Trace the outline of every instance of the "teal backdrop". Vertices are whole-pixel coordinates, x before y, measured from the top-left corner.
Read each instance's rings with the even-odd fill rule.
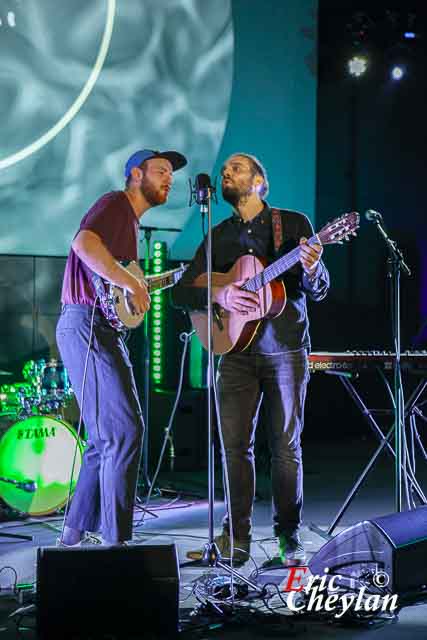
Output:
[[[259,158],[267,170],[270,184],[269,202],[280,207],[296,209],[307,213],[314,223],[315,207],[316,157],[317,33],[318,0],[265,0],[261,2],[233,0],[234,56],[233,83],[227,125],[212,175],[218,175],[223,162],[230,154],[240,151],[251,153]],[[193,250],[201,240],[200,214],[196,210],[172,249],[176,258],[188,255],[189,246]],[[216,223],[230,214],[229,205],[223,203],[219,194],[219,204],[213,207],[213,219]],[[197,164],[195,172],[206,172],[207,168]]]

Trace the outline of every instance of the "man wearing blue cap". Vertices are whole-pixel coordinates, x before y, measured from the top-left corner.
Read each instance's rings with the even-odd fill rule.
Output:
[[[149,208],[166,203],[171,188],[174,172],[187,164],[185,156],[173,151],[139,150],[129,158],[125,167],[126,188],[122,191],[113,191],[102,196],[84,216],[72,244],[65,268],[61,299],[62,309],[56,332],[58,346],[82,412],[88,438],[77,486],[60,541],[65,546],[81,545],[87,532],[101,532],[105,544],[122,544],[132,537],[133,508],[144,426],[140,404],[128,352],[121,335],[109,325],[97,305],[97,296],[93,280],[95,274],[127,291],[137,312],[142,313],[149,309],[150,299],[146,285],[126,270],[120,262],[138,260],[138,235],[140,218]]]

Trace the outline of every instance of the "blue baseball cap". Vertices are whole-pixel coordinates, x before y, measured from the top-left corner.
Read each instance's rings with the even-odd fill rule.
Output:
[[[169,151],[161,152],[153,150],[143,149],[145,150],[140,150],[131,155],[125,166],[125,177],[128,178],[133,167],[139,167],[147,160],[154,158],[165,158],[170,162],[173,168],[173,171],[180,169],[187,164],[187,159],[180,153],[173,151]]]

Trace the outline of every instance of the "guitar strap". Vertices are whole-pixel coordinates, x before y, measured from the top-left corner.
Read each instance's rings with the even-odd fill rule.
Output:
[[[271,208],[272,216],[272,225],[274,244],[275,253],[277,254],[280,248],[283,243],[283,237],[282,218],[280,210],[275,208]]]

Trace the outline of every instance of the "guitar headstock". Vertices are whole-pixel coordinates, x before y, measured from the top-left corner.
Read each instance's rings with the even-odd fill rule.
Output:
[[[339,243],[342,244],[344,240],[349,241],[352,236],[356,236],[360,221],[360,217],[358,212],[349,212],[333,220],[323,227],[321,231],[317,234],[322,244],[322,245]]]

